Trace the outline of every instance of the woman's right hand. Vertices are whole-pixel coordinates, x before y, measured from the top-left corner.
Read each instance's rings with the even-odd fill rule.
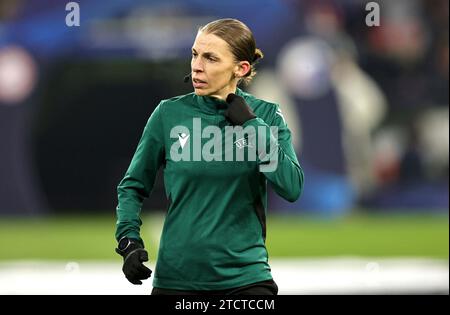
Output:
[[[138,241],[133,239],[124,239],[119,242],[119,246],[115,251],[122,256],[124,260],[123,266],[122,270],[126,278],[133,284],[138,285],[142,284],[141,280],[148,279],[151,275],[152,271],[142,263],[148,261],[148,252],[144,249],[142,244]],[[125,243],[124,247],[122,247],[121,243]]]

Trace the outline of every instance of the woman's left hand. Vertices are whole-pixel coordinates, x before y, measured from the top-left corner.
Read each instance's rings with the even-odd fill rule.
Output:
[[[247,121],[257,117],[253,112],[249,105],[245,101],[242,97],[232,93],[229,93],[226,100],[228,104],[228,109],[224,113],[225,117],[234,125],[243,125]]]

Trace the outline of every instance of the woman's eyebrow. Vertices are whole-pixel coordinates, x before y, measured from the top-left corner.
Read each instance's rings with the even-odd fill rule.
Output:
[[[213,52],[204,52],[203,55],[207,57],[212,57],[219,58],[219,56]],[[192,52],[197,53],[197,51],[193,48],[192,47]]]

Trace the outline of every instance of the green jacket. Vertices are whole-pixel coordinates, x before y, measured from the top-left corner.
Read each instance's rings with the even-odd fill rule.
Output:
[[[140,240],[140,213],[143,201],[151,192],[158,169],[163,166],[165,189],[169,204],[162,232],[153,282],[154,287],[184,290],[218,290],[236,287],[272,278],[265,245],[267,197],[267,180],[279,196],[291,202],[298,199],[303,188],[304,177],[291,142],[291,135],[278,105],[263,101],[237,88],[236,94],[242,96],[253,110],[257,117],[246,122],[243,127],[249,132],[242,134],[230,132],[231,126],[223,115],[226,106],[226,102],[207,96],[198,96],[192,93],[161,101],[149,119],[125,176],[118,186],[117,226],[116,239],[126,236]],[[253,147],[256,154],[250,154]]]

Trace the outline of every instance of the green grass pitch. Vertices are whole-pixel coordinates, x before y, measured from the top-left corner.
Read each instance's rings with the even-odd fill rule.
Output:
[[[267,217],[267,246],[270,257],[322,257],[345,256],[384,257],[419,257],[448,258],[449,250],[449,215],[366,215],[356,214],[333,220],[327,220],[302,216],[272,214]],[[0,253],[0,260],[116,260],[120,258],[114,251],[116,243],[114,239],[115,221],[114,212],[110,215],[80,216],[62,216],[37,219],[0,218],[0,242],[3,249]],[[158,237],[163,219],[162,215],[144,215],[142,233],[150,255],[150,259],[154,261],[158,245]]]

